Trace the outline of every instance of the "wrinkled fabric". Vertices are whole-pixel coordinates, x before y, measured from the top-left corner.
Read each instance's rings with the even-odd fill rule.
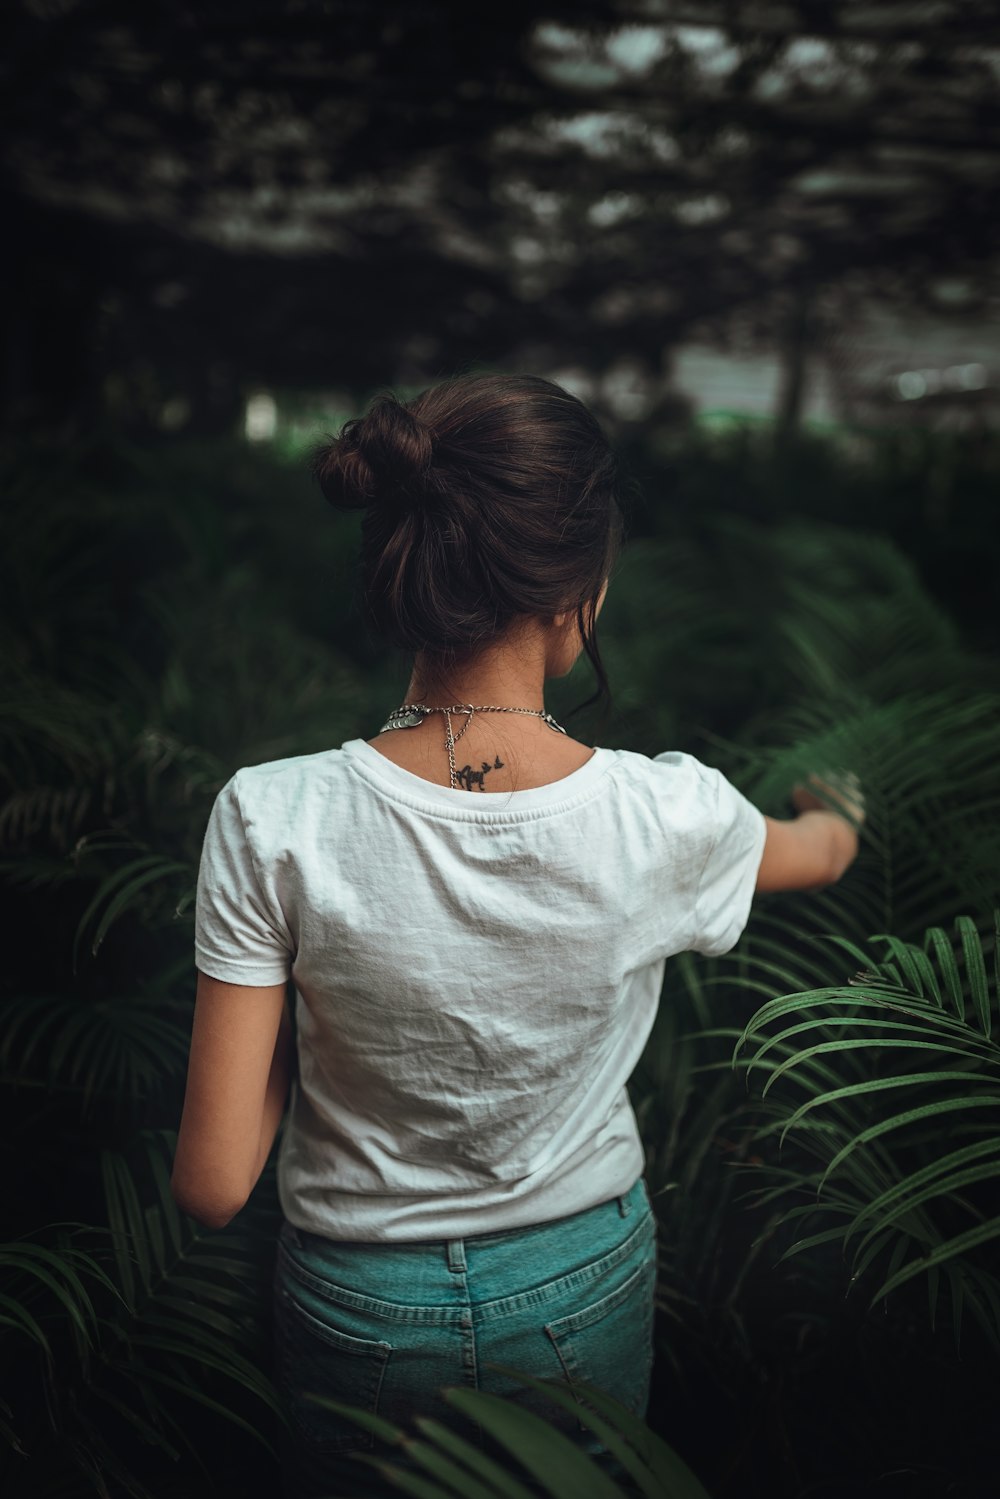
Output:
[[[278,1158],[278,1191],[284,1216],[295,1227],[340,1239],[378,1241],[456,1238],[555,1220],[628,1191],[644,1167],[644,1154],[626,1088],[655,1018],[667,957],[686,950],[717,956],[733,948],[746,925],[766,836],[765,817],[719,772],[680,750],[654,756],[599,747],[582,767],[555,783],[515,792],[473,792],[436,785],[396,765],[361,738],[335,749],[243,767],[219,790],[206,829],[197,880],[195,962],[205,974],[241,985],[295,984],[299,1067]]]

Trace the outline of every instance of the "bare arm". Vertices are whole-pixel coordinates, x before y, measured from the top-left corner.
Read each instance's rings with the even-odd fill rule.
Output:
[[[199,970],[187,1082],[171,1178],[172,1195],[180,1208],[210,1228],[222,1228],[244,1206],[270,1151],[287,1095],[291,1063],[291,1031],[286,1004],[286,983],[250,987],[219,980]]]
[[[295,1071],[295,1039],[287,1004],[283,1011],[267,1085],[256,1161],[251,1174],[250,1192],[254,1188],[267,1162],[288,1100],[291,1081]]]
[[[838,881],[856,857],[858,850],[858,835],[842,817],[830,811],[809,810],[788,821],[765,816],[767,837],[755,888],[758,893],[786,890],[816,890]]]

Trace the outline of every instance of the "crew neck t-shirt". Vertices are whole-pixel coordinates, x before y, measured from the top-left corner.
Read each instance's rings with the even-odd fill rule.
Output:
[[[719,771],[676,749],[652,756],[599,746],[582,766],[558,781],[520,791],[474,792],[437,785],[395,764],[361,738],[340,747],[239,768],[221,789],[210,812],[197,875],[195,965],[207,975],[243,986],[294,982],[298,1062],[276,1165],[279,1202],[285,1218],[299,1228],[345,1241],[441,1240],[497,1232],[557,1219],[627,1192],[644,1170],[644,1152],[626,1086],[653,1026],[668,956],[687,951],[719,956],[732,949],[746,926],[766,837],[765,816]]]

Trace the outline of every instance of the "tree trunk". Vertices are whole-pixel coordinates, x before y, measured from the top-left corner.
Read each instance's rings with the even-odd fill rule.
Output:
[[[801,279],[793,285],[790,305],[782,326],[781,349],[783,360],[783,379],[775,421],[775,441],[778,448],[783,447],[798,433],[807,384],[808,374],[809,341],[812,331],[812,315],[813,287]]]

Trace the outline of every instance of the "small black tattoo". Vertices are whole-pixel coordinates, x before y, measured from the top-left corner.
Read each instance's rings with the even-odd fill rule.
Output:
[[[467,763],[461,770],[456,770],[456,778],[463,783],[466,790],[471,791],[474,785],[478,786],[480,791],[484,791],[484,777],[490,770],[503,768],[503,763],[497,755],[492,765],[487,761],[483,761],[480,770],[476,771]]]

